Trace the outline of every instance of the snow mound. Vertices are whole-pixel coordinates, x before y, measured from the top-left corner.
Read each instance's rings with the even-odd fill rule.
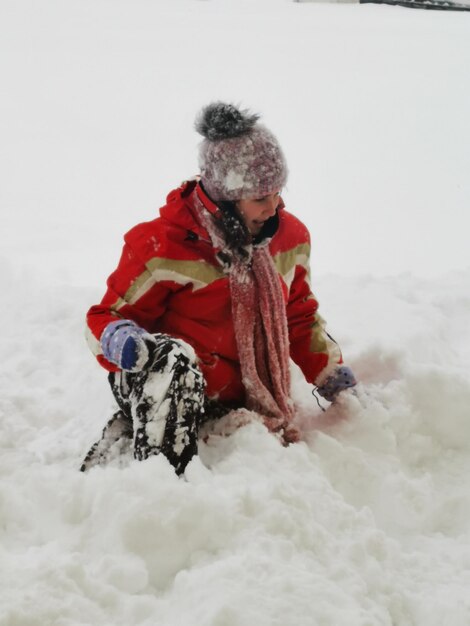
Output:
[[[384,281],[356,278],[349,298],[348,318],[362,315],[363,290],[376,291],[380,316],[369,320],[368,331],[344,337],[352,355],[351,364],[363,379],[355,393],[347,392],[338,404],[321,413],[304,382],[294,368],[294,389],[303,441],[285,448],[255,420],[216,428],[200,445],[200,456],[190,463],[184,479],[178,479],[164,458],[154,458],[140,464],[128,458],[83,474],[77,472],[82,456],[112,411],[111,397],[100,369],[91,361],[82,336],[82,306],[95,297],[91,289],[40,286],[3,263],[2,278],[11,285],[17,307],[3,310],[1,321],[12,332],[0,347],[0,362],[5,364],[0,390],[2,423],[1,493],[3,596],[1,623],[11,625],[78,624],[252,625],[371,624],[468,625],[470,614],[468,587],[470,580],[470,442],[468,352],[460,340],[465,333],[467,274],[452,275],[441,292],[431,283],[420,282],[423,299],[411,302],[405,295],[414,282],[401,277]],[[402,314],[395,335],[382,333],[379,347],[376,334],[390,304]],[[338,297],[329,303],[334,310],[343,298],[342,279],[330,277],[327,284]],[[441,308],[452,284],[456,299],[442,328]],[[419,346],[422,335],[437,338],[433,350]],[[418,314],[423,323],[415,326],[412,318]]]

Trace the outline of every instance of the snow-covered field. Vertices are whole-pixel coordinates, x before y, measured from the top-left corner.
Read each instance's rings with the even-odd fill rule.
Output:
[[[470,214],[470,15],[369,5],[296,3],[285,0],[42,0],[0,0],[0,276],[2,287],[0,362],[0,625],[6,626],[470,626]],[[106,277],[116,263],[125,229],[156,214],[168,190],[197,171],[193,119],[199,107],[213,99],[229,99],[259,111],[283,144],[291,173],[284,201],[310,226],[313,242],[312,279],[324,314],[347,359],[362,381],[358,392],[322,414],[297,371],[294,389],[304,441],[284,449],[256,423],[225,437],[212,435],[180,481],[163,458],[78,473],[80,460],[113,409],[104,374],[89,355],[83,337],[83,314],[102,294]]]

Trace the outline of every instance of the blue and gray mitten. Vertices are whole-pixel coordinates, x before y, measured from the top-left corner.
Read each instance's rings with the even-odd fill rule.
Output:
[[[123,370],[133,372],[141,371],[148,368],[151,364],[155,353],[156,343],[154,337],[131,320],[118,320],[107,325],[101,337],[100,341],[103,354],[107,360],[113,363]]]
[[[336,399],[339,393],[344,390],[355,386],[357,382],[352,371],[348,366],[343,365],[337,367],[334,371],[325,381],[322,385],[317,388],[318,393],[327,401],[332,402]]]

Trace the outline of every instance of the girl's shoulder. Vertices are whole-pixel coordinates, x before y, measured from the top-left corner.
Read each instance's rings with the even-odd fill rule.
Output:
[[[290,248],[305,244],[310,244],[310,234],[307,228],[301,220],[284,208],[279,211],[279,227],[275,237],[273,238],[273,242],[278,248],[283,249]]]
[[[143,260],[162,255],[172,258],[186,257],[190,250],[193,257],[197,250],[191,250],[205,232],[197,221],[191,199],[192,193],[197,181],[187,181],[167,195],[166,202],[159,210],[157,216],[151,220],[139,223],[128,231],[124,237],[126,244]]]

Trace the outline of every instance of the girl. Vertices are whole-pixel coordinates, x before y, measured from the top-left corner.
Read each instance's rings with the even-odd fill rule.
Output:
[[[198,430],[203,422],[242,407],[260,413],[267,428],[289,443],[297,438],[291,423],[295,411],[290,397],[289,357],[297,363],[306,378],[326,400],[333,401],[343,389],[356,385],[352,371],[343,365],[339,347],[327,332],[309,285],[310,236],[305,226],[285,209],[280,193],[287,180],[287,166],[279,144],[271,132],[258,122],[259,116],[220,101],[204,108],[196,121],[196,129],[203,137],[199,153],[200,176],[170,192],[158,218],[138,225],[125,235],[125,244],[118,267],[109,278],[103,300],[87,312],[88,343],[102,366],[109,371],[109,382],[119,408],[104,429],[102,438],[92,447],[80,469],[84,470],[107,459],[110,451],[132,443],[135,458],[141,460],[162,452],[180,475],[197,450]]]

